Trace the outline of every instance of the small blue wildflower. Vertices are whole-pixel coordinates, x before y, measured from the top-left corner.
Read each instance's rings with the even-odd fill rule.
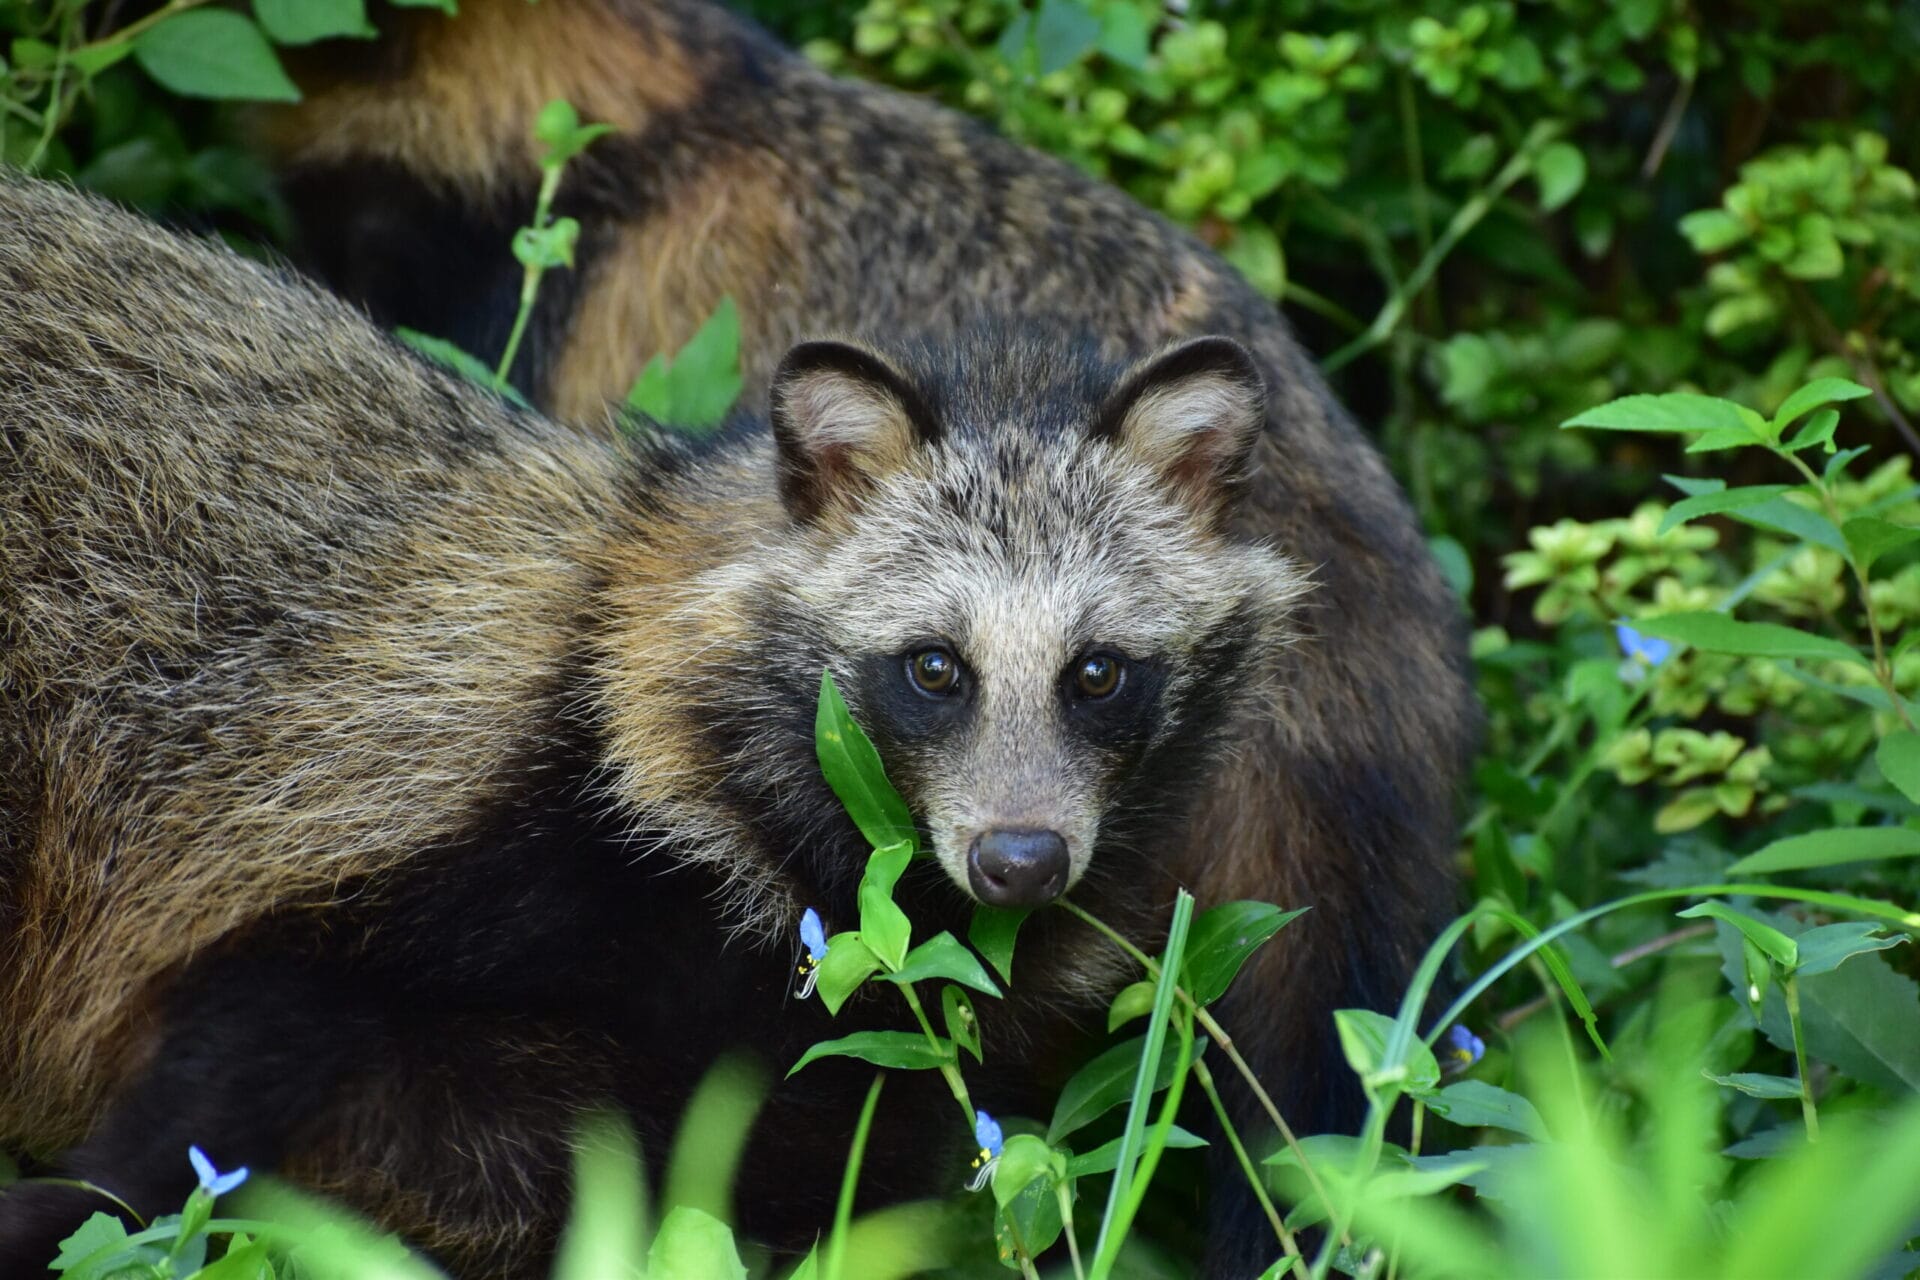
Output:
[[[1623,653],[1629,661],[1641,661],[1652,667],[1658,667],[1672,655],[1673,645],[1664,639],[1642,635],[1624,620],[1617,620],[1614,625],[1618,642]]]
[[[215,1198],[234,1189],[246,1181],[249,1171],[245,1166],[224,1174],[218,1172],[209,1158],[196,1146],[189,1146],[189,1159],[197,1175],[200,1189]]]
[[[1485,1054],[1485,1043],[1465,1025],[1456,1023],[1449,1028],[1446,1038],[1446,1048],[1443,1054],[1445,1071],[1449,1074],[1463,1072],[1479,1061]]]
[[[816,987],[820,963],[827,953],[826,937],[822,921],[816,910],[810,907],[804,912],[799,928],[800,938],[806,953],[797,968],[802,981],[798,995],[802,1000],[811,995]]]
[[[966,1185],[968,1191],[978,1191],[988,1184],[1003,1150],[1003,1134],[1000,1126],[987,1112],[976,1110],[974,1128],[975,1137],[980,1149],[973,1163],[974,1173]]]

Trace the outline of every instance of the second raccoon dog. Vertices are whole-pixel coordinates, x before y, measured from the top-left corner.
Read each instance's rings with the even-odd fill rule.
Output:
[[[899,895],[922,929],[963,928],[973,896],[1030,901],[1064,889],[1138,933],[1142,886],[1244,704],[1269,691],[1305,578],[1288,558],[1230,530],[1247,456],[1264,421],[1260,376],[1241,346],[1209,337],[1122,362],[1061,334],[984,333],[881,351],[829,341],[795,347],[771,378],[771,430],[747,419],[701,447],[595,440],[510,409],[410,357],[346,306],[283,275],[45,184],[0,180],[0,1134],[51,1173],[92,1180],[148,1216],[180,1203],[187,1145],[342,1196],[471,1278],[539,1274],[565,1208],[569,1120],[607,1099],[632,1113],[648,1150],[662,1151],[688,1089],[718,1052],[742,1045],[781,1067],[812,1042],[891,1017],[891,1001],[856,1001],[837,1022],[791,997],[793,925],[806,905],[849,927],[866,847],[818,774],[811,731],[821,670],[831,670],[929,832],[936,858],[909,871]],[[1064,1048],[1061,1016],[1110,984],[1104,943],[1057,912],[1027,922],[1012,997],[979,1003],[989,1063],[971,1079],[982,1106],[1020,1112]],[[824,1224],[834,1195],[820,1153],[838,1148],[869,1072],[827,1061],[775,1089],[736,1191],[746,1232],[795,1242]],[[954,1184],[965,1162],[939,1082],[906,1076],[888,1090],[861,1183],[876,1201]],[[0,1193],[0,1274],[29,1275],[102,1199],[75,1187],[25,1182]]]
[[[1270,304],[1195,238],[1063,162],[1015,145],[924,99],[827,75],[711,0],[466,0],[458,16],[385,10],[382,41],[317,45],[294,67],[306,99],[264,122],[313,269],[377,317],[451,338],[484,356],[498,352],[513,318],[522,272],[505,249],[540,184],[533,120],[551,98],[616,128],[571,163],[557,208],[582,222],[577,271],[549,274],[514,376],[531,397],[563,418],[595,427],[654,351],[676,349],[726,293],[739,300],[749,404],[764,405],[768,379],[789,343],[812,333],[950,332],[974,317],[1058,316],[1117,351],[1149,350],[1184,337],[1224,333],[1250,350],[1269,391],[1266,429],[1256,443],[1234,530],[1285,549],[1315,582],[1269,696],[1246,703],[1159,880],[1140,894],[1166,904],[1176,878],[1210,901],[1251,897],[1314,908],[1254,960],[1229,996],[1223,1019],[1299,1130],[1357,1126],[1362,1100],[1333,1035],[1332,1009],[1391,1007],[1453,897],[1454,804],[1475,728],[1459,605],[1440,579],[1404,497]],[[1260,1219],[1249,1196],[1228,1210],[1247,1219],[1214,1239],[1243,1238]],[[1272,1131],[1245,1097],[1238,1101],[1249,1133]],[[1224,1144],[1215,1144],[1228,1187],[1239,1185]],[[1223,1259],[1228,1270],[1258,1270],[1252,1258]]]

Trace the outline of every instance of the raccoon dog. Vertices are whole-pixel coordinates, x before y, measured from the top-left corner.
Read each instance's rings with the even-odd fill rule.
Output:
[[[900,897],[922,930],[962,929],[974,899],[1035,904],[1066,891],[1146,939],[1167,840],[1216,771],[1222,732],[1273,689],[1306,577],[1283,553],[1233,531],[1248,458],[1266,417],[1259,368],[1238,343],[1206,337],[1121,362],[1060,331],[957,335],[936,345],[799,344],[771,376],[771,426],[744,418],[704,445],[591,437],[509,408],[409,356],[344,305],[278,273],[46,184],[2,180],[0,195],[0,1140],[149,1214],[175,1206],[190,1185],[186,1146],[345,1197],[467,1277],[538,1274],[566,1203],[566,1133],[581,1110],[611,1100],[659,1152],[691,1085],[720,1051],[742,1046],[783,1067],[811,1042],[892,1017],[892,1000],[856,1001],[837,1022],[791,994],[794,925],[806,905],[849,928],[866,847],[819,776],[811,736],[820,672],[831,670],[924,825],[933,856],[903,880]],[[975,1094],[991,1110],[1029,1110],[1114,981],[1104,944],[1058,911],[1028,921],[1011,998],[980,1003],[988,1055]],[[775,1089],[742,1169],[742,1229],[779,1242],[803,1240],[827,1219],[834,1190],[821,1154],[839,1150],[868,1071],[830,1061]],[[953,1185],[965,1163],[939,1082],[900,1078],[889,1091],[862,1179],[875,1201]],[[102,1200],[74,1187],[23,1182],[0,1196],[0,1272],[26,1275]]]
[[[829,77],[720,5],[702,0],[466,0],[457,18],[417,10],[384,14],[385,39],[317,45],[295,70],[307,98],[263,121],[263,142],[282,170],[310,266],[381,319],[449,337],[480,353],[498,352],[514,316],[522,272],[505,249],[540,184],[532,122],[558,96],[617,130],[576,159],[560,189],[559,211],[581,219],[578,270],[550,277],[513,374],[524,391],[562,418],[594,425],[654,351],[676,349],[727,293],[740,303],[749,403],[765,406],[769,376],[792,341],[818,332],[948,332],[987,317],[1059,316],[1122,353],[1207,334],[1227,334],[1252,351],[1269,390],[1266,430],[1253,449],[1244,498],[1229,517],[1238,536],[1282,547],[1315,582],[1267,695],[1246,701],[1159,878],[1137,886],[1143,899],[1166,903],[1176,878],[1210,901],[1255,897],[1314,909],[1258,956],[1229,997],[1223,1018],[1297,1129],[1322,1131],[1357,1126],[1363,1101],[1340,1054],[1329,1013],[1339,1007],[1390,1008],[1437,923],[1453,908],[1454,804],[1477,721],[1466,673],[1461,608],[1441,581],[1402,494],[1270,305],[1203,245],[1109,187],[917,97]],[[1256,1206],[1229,1198],[1215,1243],[1258,1236]],[[1234,1102],[1249,1133],[1271,1129],[1245,1096]],[[1226,1186],[1239,1177],[1218,1143]]]

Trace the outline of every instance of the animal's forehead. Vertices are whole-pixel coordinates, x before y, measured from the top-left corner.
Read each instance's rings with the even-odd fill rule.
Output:
[[[1144,654],[1182,646],[1221,591],[1207,545],[1183,512],[1136,475],[1046,458],[1011,447],[943,459],[943,464],[892,479],[875,494],[847,537],[830,551],[820,590],[845,596],[830,606],[861,648],[905,644],[937,634],[1020,636],[1035,651],[1101,642]]]

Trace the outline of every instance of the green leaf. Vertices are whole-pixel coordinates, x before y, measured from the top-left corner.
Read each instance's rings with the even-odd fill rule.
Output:
[[[1140,980],[1122,989],[1110,1002],[1107,1021],[1107,1029],[1110,1034],[1126,1023],[1147,1015],[1151,1010],[1157,985],[1152,980]]]
[[[1060,1093],[1048,1130],[1046,1141],[1052,1145],[1129,1100],[1146,1037],[1136,1036],[1105,1050],[1075,1073]],[[1164,1045],[1151,1089],[1156,1092],[1168,1086],[1179,1057],[1179,1044],[1170,1037]],[[1206,1039],[1197,1040],[1193,1058],[1198,1061]]]
[[[1102,27],[1098,45],[1099,52],[1110,61],[1137,70],[1145,68],[1149,57],[1152,20],[1139,5],[1127,3],[1108,3],[1100,14]]]
[[[1706,209],[1687,214],[1679,220],[1678,228],[1698,253],[1707,254],[1719,252],[1747,238],[1748,230],[1746,224],[1736,216],[1721,209]]]
[[[335,37],[373,38],[378,34],[367,20],[364,0],[253,0],[254,12],[260,24],[275,42],[285,45],[300,45]]]
[[[1703,1071],[1705,1077],[1717,1084],[1735,1089],[1750,1096],[1766,1099],[1798,1099],[1800,1095],[1800,1082],[1792,1078],[1772,1075],[1745,1072],[1728,1075],[1718,1075],[1711,1072]]]
[[[1702,516],[1732,511],[1766,501],[1788,491],[1793,486],[1781,485],[1754,485],[1706,493],[1684,499],[1669,509],[1658,530],[1662,534],[1687,521]]]
[[[1750,942],[1785,970],[1791,972],[1798,964],[1798,950],[1795,941],[1779,930],[1747,914],[1735,910],[1718,901],[1708,901],[1677,912],[1681,918],[1712,918],[1724,921],[1736,929]]]
[[[1920,830],[1898,827],[1867,827],[1863,828],[1837,828],[1805,833],[1776,840],[1734,863],[1727,872],[1733,876],[1794,870],[1856,862],[1890,859],[1920,854]]]
[[[409,348],[453,370],[475,384],[503,397],[524,408],[531,407],[521,393],[509,383],[496,379],[494,371],[478,359],[449,341],[405,327],[396,327],[393,332],[395,338]]]
[[[581,125],[576,109],[566,99],[555,99],[546,103],[535,119],[535,138],[543,144],[544,151],[539,163],[543,169],[558,170],[598,138],[612,132],[614,127],[607,124]]]
[[[1406,1062],[1392,1063],[1386,1060],[1386,1049],[1392,1035],[1395,1019],[1371,1010],[1345,1009],[1334,1011],[1334,1017],[1342,1048],[1350,1065],[1368,1090],[1383,1085],[1393,1086],[1415,1094],[1424,1095],[1436,1089],[1440,1079],[1439,1065],[1430,1048],[1417,1037],[1409,1037]]]
[[[393,6],[405,8],[429,8],[439,10],[449,15],[457,15],[458,11],[457,0],[388,0]]]
[[[1835,402],[1842,402],[1869,396],[1869,389],[1846,379],[1834,377],[1823,377],[1814,380],[1790,394],[1773,418],[1771,424],[1776,437],[1795,420],[1812,409]]]
[[[1864,573],[1883,554],[1920,539],[1920,529],[1871,517],[1856,517],[1845,522],[1840,529],[1845,540]]]
[[[1883,738],[1876,749],[1875,760],[1883,776],[1906,798],[1916,804],[1920,804],[1920,734],[1912,730],[1897,730]]]
[[[973,910],[968,932],[968,943],[988,962],[1003,981],[1011,983],[1011,970],[1017,933],[1022,922],[1030,913],[1030,909],[1003,909],[978,903]]]
[[[746,1280],[747,1271],[740,1259],[730,1228],[707,1212],[687,1205],[671,1209],[664,1219],[648,1253],[645,1274],[649,1280]]]
[[[1429,1109],[1452,1123],[1465,1127],[1493,1127],[1519,1134],[1538,1141],[1546,1141],[1548,1136],[1544,1123],[1532,1103],[1524,1097],[1478,1080],[1464,1080],[1453,1083],[1423,1099]]]
[[[1050,1247],[1059,1237],[1063,1227],[1054,1183],[1064,1175],[1065,1158],[1028,1133],[1008,1137],[993,1178],[996,1249],[1004,1260],[1017,1255],[1031,1257]]]
[[[1095,48],[1102,35],[1102,22],[1084,5],[1075,0],[1042,0],[1034,19],[1033,38],[1038,55],[1038,70],[1041,75],[1048,75],[1076,64]]]
[[[816,990],[830,1014],[836,1014],[855,990],[882,967],[880,960],[854,930],[834,934],[828,939],[827,954],[822,959],[816,982]]]
[[[890,1031],[867,1031],[811,1045],[787,1073],[790,1077],[812,1062],[826,1057],[843,1056],[867,1061],[883,1067],[906,1069],[924,1069],[937,1068],[955,1062],[955,1047],[948,1041],[930,1042],[922,1032]]]
[[[1534,173],[1538,185],[1542,211],[1550,213],[1562,207],[1576,195],[1585,182],[1587,167],[1583,153],[1573,144],[1563,141],[1554,143],[1544,148],[1534,162]]]
[[[1706,651],[1738,656],[1843,661],[1869,666],[1869,661],[1850,645],[1779,624],[1742,622],[1715,611],[1671,614],[1635,620],[1634,628],[1643,634],[1681,642]]]
[[[129,40],[115,40],[110,42],[79,47],[72,52],[69,65],[81,73],[83,77],[90,78],[119,63],[135,53],[134,43]]]
[[[551,1280],[598,1280],[611,1269],[635,1268],[644,1255],[647,1236],[645,1170],[637,1138],[626,1115],[608,1111],[585,1116],[573,1137],[573,1194],[551,1273]]]
[[[199,9],[170,16],[135,38],[134,55],[145,72],[166,89],[187,97],[295,102],[301,95],[286,75],[265,36],[249,18],[225,10]]]
[[[1812,415],[1784,446],[1790,451],[1795,452],[1819,445],[1826,447],[1829,452],[1834,452],[1833,438],[1839,419],[1838,410],[1826,409]]]
[[[1910,940],[1904,935],[1881,936],[1884,925],[1872,922],[1848,921],[1811,928],[1797,938],[1800,961],[1795,973],[1802,978],[1832,971],[1854,956],[1896,947]]]
[[[996,1202],[1003,1207],[1037,1178],[1051,1178],[1055,1164],[1055,1151],[1033,1134],[1015,1134],[1004,1141],[1000,1159],[993,1176],[993,1191]]]
[[[663,353],[653,356],[626,397],[627,407],[673,428],[703,430],[722,424],[744,385],[739,356],[741,333],[737,307],[731,296],[726,296],[696,334],[669,360]]]
[[[817,757],[830,786],[868,842],[877,848],[904,841],[917,850],[918,836],[908,807],[888,781],[882,763],[870,740],[853,720],[829,671],[823,671],[821,691],[817,708],[815,736]]]
[[[1687,446],[1685,451],[1690,454],[1729,450],[1765,444],[1757,435],[1756,430],[1745,426],[1729,426],[1716,428],[1702,433]]]
[[[51,1270],[68,1271],[93,1255],[125,1241],[128,1235],[125,1225],[117,1218],[104,1212],[96,1211],[87,1218],[76,1231],[60,1242],[58,1257],[49,1265]]]
[[[1848,550],[1843,534],[1825,515],[1789,501],[1784,497],[1777,497],[1729,511],[1730,517],[1755,526],[1784,533],[1845,555]]]
[[[888,976],[888,980],[901,984],[933,978],[942,978],[957,982],[991,996],[1001,996],[1001,992],[974,955],[963,946],[948,932],[943,931],[907,953],[900,967]]]
[[[982,1047],[978,1019],[966,990],[950,983],[942,988],[942,1008],[944,1024],[949,1037],[955,1044],[971,1053],[977,1062],[982,1061]]]
[[[1074,1178],[1110,1172],[1116,1167],[1121,1139],[1115,1138],[1083,1154],[1071,1157],[1067,1162],[1067,1175]],[[1166,1146],[1170,1148],[1191,1149],[1208,1145],[1207,1140],[1176,1125],[1169,1128]]]
[[[905,841],[872,851],[858,889],[858,901],[861,919],[860,934],[864,943],[890,972],[903,966],[911,935],[911,924],[905,913],[892,899],[892,890],[911,859],[912,848]]]
[[[1662,395],[1636,395],[1620,398],[1577,415],[1561,424],[1562,429],[1583,428],[1669,433],[1679,433],[1731,429],[1747,432],[1752,443],[1761,443],[1761,438],[1755,428],[1763,424],[1758,415],[1730,401],[1691,393],[1670,393]]]
[[[1182,985],[1199,1005],[1210,1004],[1224,994],[1246,960],[1281,928],[1305,912],[1305,907],[1286,912],[1272,903],[1244,900],[1224,903],[1208,909],[1194,921],[1183,965]]]

